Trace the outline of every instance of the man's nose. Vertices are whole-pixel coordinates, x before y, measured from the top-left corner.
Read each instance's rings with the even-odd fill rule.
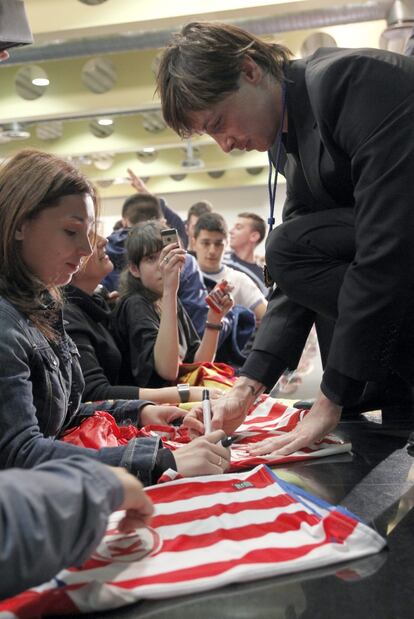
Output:
[[[228,136],[220,136],[215,138],[215,140],[219,146],[225,153],[229,153],[235,147],[235,143],[234,139]]]

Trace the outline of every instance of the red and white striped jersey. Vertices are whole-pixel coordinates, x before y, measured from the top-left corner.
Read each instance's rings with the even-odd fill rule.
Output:
[[[272,465],[313,458],[317,458],[350,451],[351,444],[332,434],[327,435],[323,440],[288,456],[251,456],[248,451],[249,446],[265,439],[294,429],[297,424],[309,411],[301,410],[288,406],[264,394],[252,406],[244,423],[237,429],[237,433],[243,433],[243,439],[232,445],[231,450],[231,470],[235,471],[253,467],[260,463]],[[140,429],[133,426],[118,426],[112,416],[106,412],[97,412],[94,416],[86,419],[78,428],[72,429],[64,436],[63,440],[86,447],[98,449],[107,446],[115,446],[119,444],[125,444],[133,437],[157,435],[161,437],[165,446],[173,450],[189,442],[190,438],[186,427],[162,426],[148,425]]]
[[[49,614],[97,611],[121,606],[142,599],[158,599],[210,590],[224,585],[317,568],[379,552],[386,543],[378,534],[342,508],[331,506],[278,478],[265,466],[261,465],[249,472],[175,480],[146,489],[155,504],[155,515],[150,527],[128,535],[120,534],[115,529],[121,515],[119,511],[111,516],[107,534],[91,558],[82,567],[62,571],[52,582],[0,603],[0,617],[26,618]]]
[[[273,436],[279,435],[294,429],[297,425],[309,411],[297,409],[291,406],[287,406],[268,396],[264,395],[260,397],[251,409],[243,424],[236,430],[236,434],[242,434],[243,438],[236,443],[231,444],[231,470],[235,471],[253,467],[259,464],[275,465],[290,462],[323,457],[351,451],[352,445],[333,434],[329,434],[320,441],[287,456],[253,456],[249,454],[248,449],[251,445]],[[190,441],[186,428],[177,428],[170,426],[147,426],[141,430],[147,435],[156,434],[161,434],[165,446],[173,450]]]

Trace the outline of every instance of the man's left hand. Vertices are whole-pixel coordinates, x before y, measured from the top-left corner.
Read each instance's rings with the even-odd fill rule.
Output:
[[[304,448],[314,444],[321,440],[336,427],[341,417],[342,407],[334,403],[321,393],[307,415],[292,431],[273,438],[266,439],[248,450],[252,456],[265,455],[277,456],[281,455],[289,455]]]

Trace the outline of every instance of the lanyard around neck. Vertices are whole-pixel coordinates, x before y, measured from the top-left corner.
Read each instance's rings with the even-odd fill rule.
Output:
[[[269,234],[272,230],[275,222],[274,213],[276,198],[277,184],[278,174],[281,152],[283,127],[285,118],[286,106],[286,89],[284,81],[282,84],[282,107],[280,127],[277,138],[276,157],[274,164],[273,163],[270,150],[268,152],[269,169],[268,176],[269,209],[269,216],[267,221],[269,226]]]

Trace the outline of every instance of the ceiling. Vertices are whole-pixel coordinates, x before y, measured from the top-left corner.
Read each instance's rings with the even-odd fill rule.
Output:
[[[24,147],[34,147],[72,159],[100,186],[102,197],[124,196],[130,191],[125,171],[129,166],[138,174],[148,179],[148,186],[155,193],[262,184],[266,182],[266,156],[262,153],[222,153],[209,137],[196,137],[190,144],[183,142],[164,124],[159,111],[159,100],[155,96],[154,68],[157,56],[174,31],[190,20],[220,20],[239,24],[264,37],[287,45],[297,57],[323,44],[322,33],[332,36],[338,46],[360,47],[365,46],[379,47],[381,34],[387,26],[386,18],[393,2],[358,2],[345,4],[340,0],[261,0],[177,0],[173,3],[157,3],[152,0],[24,0],[35,41],[34,45],[12,50],[10,60],[0,65],[0,85],[2,96],[0,112],[0,159]],[[43,87],[31,82],[47,77],[50,85]],[[113,125],[101,125],[102,118]]]

